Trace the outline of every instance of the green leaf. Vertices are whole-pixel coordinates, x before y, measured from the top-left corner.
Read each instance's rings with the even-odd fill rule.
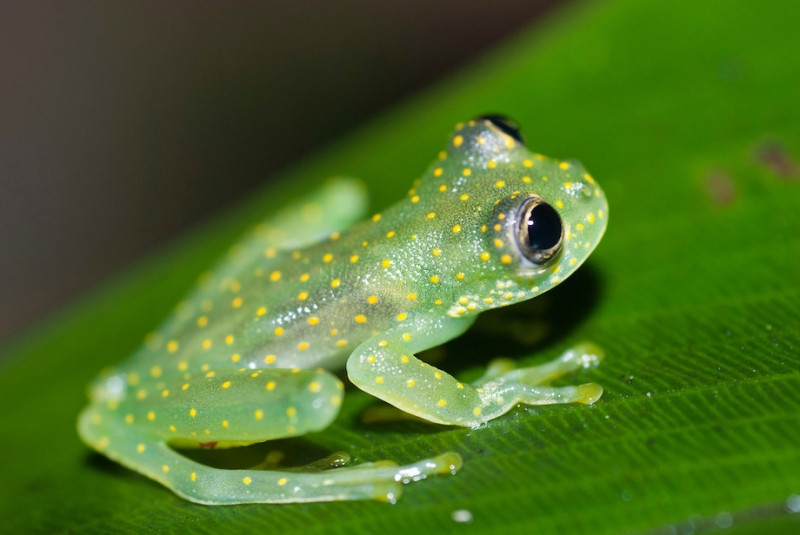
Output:
[[[579,4],[516,38],[480,62],[288,172],[281,189],[266,191],[73,305],[3,352],[0,404],[5,410],[0,455],[4,462],[0,515],[7,531],[133,532],[384,533],[703,533],[726,528],[725,533],[798,532],[800,487],[800,142],[798,10],[793,2],[627,1]],[[521,409],[477,429],[458,429],[415,422],[364,423],[361,415],[377,401],[351,389],[339,420],[326,431],[275,445],[300,462],[342,449],[359,460],[390,458],[404,462],[451,449],[462,454],[466,464],[459,474],[411,484],[398,505],[367,502],[272,506],[205,507],[187,503],[153,482],[89,452],[77,439],[74,419],[85,401],[84,387],[101,367],[123,359],[174,305],[196,277],[247,226],[291,196],[334,174],[360,175],[372,185],[376,209],[399,197],[440,149],[453,123],[489,111],[502,111],[522,124],[531,149],[559,158],[578,157],[605,188],[610,202],[609,231],[587,265],[555,291],[527,306],[502,312],[502,323],[534,325],[543,337],[531,346],[492,328],[493,319],[432,355],[445,368],[472,377],[491,356],[511,353],[527,364],[552,357],[570,345],[588,338],[604,347],[608,356],[601,366],[567,379],[602,382],[607,392],[596,405]],[[459,509],[471,512],[472,521],[458,524],[451,515]],[[264,446],[241,451],[242,456],[263,455]]]

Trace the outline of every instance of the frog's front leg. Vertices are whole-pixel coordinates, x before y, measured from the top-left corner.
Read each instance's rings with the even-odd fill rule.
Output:
[[[588,404],[594,403],[602,395],[602,387],[592,383],[577,386],[555,387],[542,385],[563,374],[599,361],[599,350],[591,344],[585,344],[577,347],[551,363],[529,368],[511,369],[510,361],[500,360],[493,363],[482,378],[471,384],[464,384],[448,374],[416,358],[414,352],[440,344],[460,334],[473,322],[469,317],[414,321],[368,340],[356,349],[349,359],[347,369],[350,380],[363,390],[407,412],[436,423],[466,426],[475,426],[504,414],[518,403],[538,405],[574,402]]]
[[[327,470],[255,469],[233,470],[213,468],[189,459],[172,449],[171,445],[222,447],[299,435],[324,428],[335,418],[342,399],[342,384],[336,377],[323,371],[276,369],[256,370],[221,370],[190,376],[175,389],[139,389],[117,399],[92,403],[79,417],[79,432],[85,441],[101,453],[159,482],[185,498],[202,504],[277,503],[367,499],[394,501],[402,492],[402,484],[439,473],[450,473],[460,468],[461,460],[456,454],[448,453],[401,467],[390,460]]]

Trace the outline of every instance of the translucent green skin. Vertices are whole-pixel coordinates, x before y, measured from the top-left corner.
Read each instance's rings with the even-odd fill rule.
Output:
[[[511,371],[506,362],[493,365],[482,380],[466,385],[413,355],[457,336],[469,327],[479,312],[533,298],[563,281],[586,260],[605,230],[608,209],[603,192],[578,162],[551,161],[533,153],[484,119],[458,126],[444,150],[403,200],[381,213],[347,228],[363,211],[365,197],[358,182],[338,179],[257,227],[211,272],[201,277],[198,287],[129,360],[98,378],[91,387],[91,402],[79,419],[79,433],[85,442],[102,453],[158,481],[190,500],[208,504],[289,502],[374,498],[393,501],[400,494],[400,482],[459,469],[461,460],[451,452],[401,468],[387,461],[328,471],[220,470],[201,465],[175,453],[166,445],[224,447],[300,435],[326,427],[335,417],[342,400],[343,384],[328,371],[346,366],[349,379],[359,388],[407,412],[433,422],[471,427],[501,415],[518,403],[594,402],[603,391],[597,384],[557,388],[541,385],[568,371],[597,361],[599,350],[587,344],[545,366]],[[544,266],[536,266],[522,256],[516,236],[521,203],[537,196],[557,209],[564,225],[561,253]]]

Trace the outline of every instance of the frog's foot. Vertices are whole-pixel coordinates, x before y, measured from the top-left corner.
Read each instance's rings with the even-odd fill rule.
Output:
[[[82,437],[98,451],[112,459],[157,481],[188,500],[209,505],[256,503],[286,503],[370,499],[393,502],[401,496],[403,484],[420,480],[432,475],[454,473],[462,466],[461,457],[451,452],[402,466],[390,461],[381,461],[340,468],[322,469],[325,462],[329,467],[343,456],[335,454],[327,459],[299,471],[283,470],[232,470],[213,468],[184,457],[169,447],[165,441],[148,435],[137,434],[131,428],[105,416],[103,406],[92,405],[83,412],[79,420],[79,429]]]
[[[572,348],[553,361],[537,366],[513,369],[513,362],[507,359],[498,359],[490,363],[484,376],[472,384],[480,395],[481,409],[475,413],[484,421],[494,418],[504,413],[518,403],[537,405],[572,403],[593,404],[602,396],[603,388],[598,383],[588,383],[575,386],[553,387],[546,384],[568,373],[584,368],[596,366],[604,357],[603,351],[594,344],[585,342]]]
[[[568,350],[556,359],[541,365],[526,368],[514,369],[515,363],[511,360],[502,358],[493,360],[482,377],[473,383],[474,386],[479,387],[492,381],[500,379],[505,382],[514,381],[530,385],[540,385],[547,384],[560,377],[583,368],[595,367],[604,359],[604,352],[595,344],[588,342],[583,342]]]

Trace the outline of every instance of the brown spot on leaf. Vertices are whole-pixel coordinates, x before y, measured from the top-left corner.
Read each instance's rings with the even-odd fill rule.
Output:
[[[756,152],[757,160],[780,178],[789,179],[800,179],[800,165],[792,156],[784,144],[777,140],[770,140],[760,144]]]
[[[708,172],[704,178],[704,182],[706,190],[712,202],[719,206],[728,206],[734,202],[736,195],[736,186],[730,175],[725,171],[721,169],[715,169]]]

